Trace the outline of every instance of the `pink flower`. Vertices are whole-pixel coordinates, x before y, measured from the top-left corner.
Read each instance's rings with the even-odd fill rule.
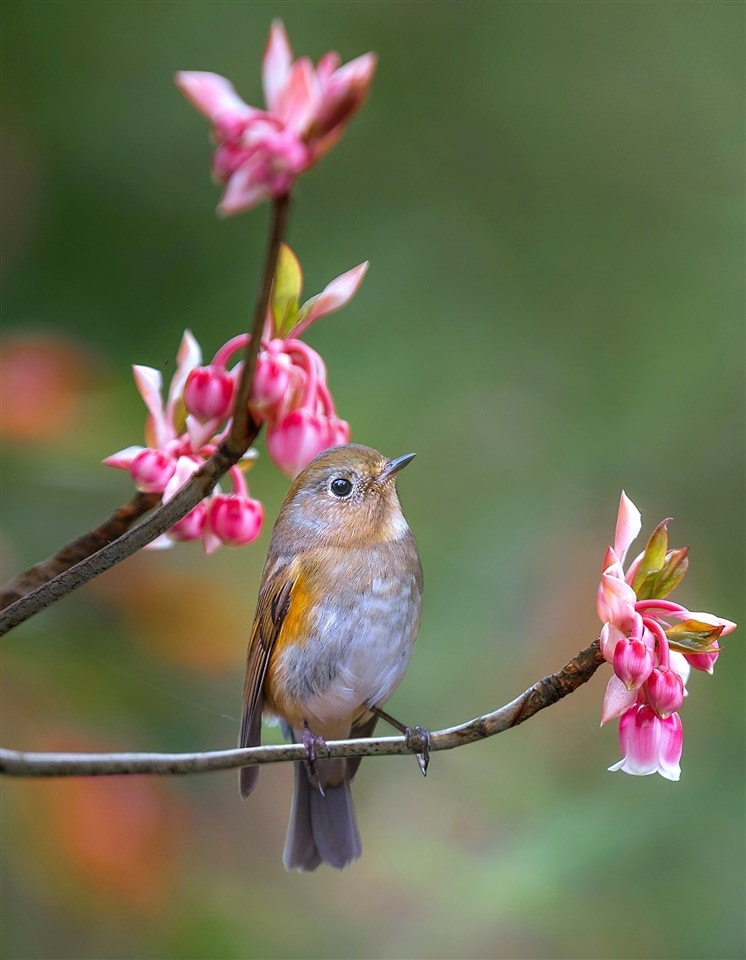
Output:
[[[241,469],[233,466],[227,473],[233,487],[231,494],[217,493],[210,499],[208,510],[208,523],[204,538],[206,552],[210,554],[221,545],[242,546],[254,541],[260,533],[263,521],[263,508],[261,503],[251,497],[245,477]]]
[[[714,673],[714,665],[718,658],[719,654],[719,644],[717,640],[714,640],[712,645],[716,649],[711,652],[707,653],[689,655],[687,659],[691,667],[710,674]]]
[[[203,500],[197,505],[155,542],[157,547],[162,547],[170,545],[171,541],[182,541],[201,540],[205,532],[207,523],[207,507]],[[164,490],[162,498],[163,503],[169,502],[188,481],[201,464],[199,457],[181,455],[176,460],[174,474]]]
[[[322,413],[313,412],[308,406],[291,411],[277,426],[269,426],[267,432],[267,449],[273,461],[288,476],[293,477],[318,454],[329,447],[349,441],[349,424]]]
[[[188,375],[184,391],[184,402],[187,409],[201,424],[211,421],[222,422],[230,415],[234,392],[234,380],[230,373],[223,369],[212,365],[205,367],[195,367]]]
[[[613,663],[614,673],[624,684],[627,690],[636,690],[646,681],[654,667],[654,647],[641,639],[623,637],[616,645],[613,656]]]
[[[667,519],[655,528],[643,552],[630,563],[625,573],[623,565],[630,545],[641,529],[640,513],[625,493],[621,494],[614,541],[606,552],[597,598],[598,611],[603,624],[599,642],[603,657],[613,665],[614,673],[607,685],[602,710],[602,724],[620,716],[620,739],[624,759],[613,767],[628,773],[660,773],[670,779],[678,779],[682,732],[677,712],[683,703],[691,665],[710,672],[718,653],[718,638],[735,629],[735,623],[707,613],[695,613],[666,598],[682,581],[688,566],[688,548],[668,549]]]
[[[167,537],[176,541],[202,540],[207,524],[207,507],[204,501],[198,504],[180,520],[169,529]]]
[[[633,775],[647,775],[657,773],[669,780],[678,781],[680,777],[680,760],[683,743],[683,729],[678,713],[673,713],[662,720],[649,706],[635,706],[626,712],[621,719],[619,729],[619,740],[622,759],[610,767],[610,771],[620,770]]]
[[[293,408],[302,394],[305,381],[305,375],[302,369],[295,364],[290,354],[285,350],[285,340],[277,338],[268,342],[261,350],[258,357],[253,379],[250,405],[252,414],[259,420],[276,421],[286,411]]]
[[[260,533],[263,519],[263,508],[260,502],[249,497],[235,494],[220,494],[212,499],[209,511],[209,522],[212,532],[223,543],[230,546],[241,546],[249,543],[256,539]]]
[[[644,683],[643,692],[646,702],[659,717],[664,718],[679,710],[683,703],[684,697],[684,682],[680,675],[670,668],[656,667],[650,674]]]
[[[220,214],[229,215],[249,209],[265,197],[279,197],[289,192],[296,177],[314,164],[333,146],[367,94],[376,66],[376,57],[370,52],[340,67],[339,54],[331,52],[324,55],[315,68],[308,57],[293,61],[291,47],[281,21],[275,21],[271,28],[263,59],[262,72],[266,111],[249,106],[238,95],[230,82],[219,74],[190,71],[177,73],[175,82],[193,105],[211,121],[213,136],[218,145],[213,160],[213,174],[227,185],[218,208]]]
[[[137,489],[143,492],[153,492],[162,493],[175,472],[175,464],[173,460],[159,450],[144,448],[136,455],[128,468]]]

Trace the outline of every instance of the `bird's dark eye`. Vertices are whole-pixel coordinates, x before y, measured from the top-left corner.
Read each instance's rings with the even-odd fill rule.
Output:
[[[352,483],[348,478],[338,477],[331,481],[330,488],[333,495],[341,499],[348,497],[352,491]]]

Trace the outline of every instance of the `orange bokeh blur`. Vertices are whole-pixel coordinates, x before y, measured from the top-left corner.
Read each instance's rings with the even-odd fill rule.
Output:
[[[76,429],[82,410],[82,398],[92,385],[98,364],[90,353],[71,341],[55,335],[40,332],[32,334],[16,334],[6,337],[0,348],[0,432],[4,439],[30,443],[38,443],[62,437]]]
[[[128,624],[132,638],[151,656],[173,663],[192,671],[217,675],[238,670],[244,659],[246,637],[253,599],[247,599],[244,591],[240,596],[230,584],[226,584],[207,574],[194,572],[187,569],[171,570],[165,567],[157,554],[142,555],[96,579],[91,587],[111,604]]]
[[[73,778],[42,781],[27,790],[23,808],[17,811],[22,831],[28,831],[28,842],[38,848],[34,863],[43,864],[44,876],[38,879],[41,886],[51,885],[56,897],[74,903],[81,891],[110,908],[119,907],[126,912],[154,914],[169,901],[179,874],[178,853],[183,845],[180,840],[188,821],[187,809],[167,782],[144,777],[107,778]],[[116,745],[93,740],[74,732],[41,745],[46,749],[106,752],[118,749]]]

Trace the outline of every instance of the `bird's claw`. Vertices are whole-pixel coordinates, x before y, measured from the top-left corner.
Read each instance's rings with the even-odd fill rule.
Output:
[[[412,750],[415,754],[423,776],[427,776],[427,771],[430,759],[430,750],[431,736],[429,730],[416,725],[413,730],[407,727],[404,732],[408,748]]]
[[[323,791],[317,779],[315,766],[318,758],[318,754],[321,750],[326,753],[326,759],[330,758],[331,754],[330,750],[324,738],[317,736],[312,732],[306,723],[303,730],[302,741],[304,746],[310,775],[311,779],[323,794]]]

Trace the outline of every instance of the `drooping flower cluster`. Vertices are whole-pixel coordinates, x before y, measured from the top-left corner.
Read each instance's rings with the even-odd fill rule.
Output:
[[[668,549],[667,519],[658,524],[644,550],[624,571],[623,566],[629,546],[642,529],[640,513],[623,491],[620,501],[614,543],[606,552],[598,595],[598,612],[603,625],[601,633],[601,651],[614,670],[607,687],[602,710],[602,724],[620,717],[619,736],[622,759],[608,769],[639,775],[658,773],[669,780],[679,780],[683,730],[678,711],[686,694],[685,686],[692,667],[712,674],[719,651],[719,637],[735,630],[736,623],[704,612],[692,612],[681,605],[665,599],[683,579],[688,565],[688,548]]]
[[[261,344],[254,372],[249,409],[256,422],[267,425],[267,446],[271,459],[291,478],[317,454],[328,447],[350,441],[349,424],[337,417],[321,356],[298,337],[315,320],[344,306],[355,294],[368,267],[365,262],[332,281],[321,293],[299,306],[303,275],[297,259],[289,248],[282,245]],[[147,446],[131,446],[104,459],[105,464],[129,471],[138,490],[162,494],[163,503],[169,501],[218,446],[230,429],[232,406],[242,366],[240,355],[251,338],[247,333],[233,338],[220,348],[210,364],[203,366],[200,346],[189,331],[185,331],[177,357],[177,368],[163,402],[161,372],[146,366],[133,366],[134,379],[148,410],[145,433]],[[263,517],[262,504],[250,496],[244,474],[256,455],[251,451],[227,473],[232,492],[224,493],[218,487],[153,545],[166,547],[179,540],[201,540],[209,554],[223,544],[237,546],[252,542],[260,533]]]
[[[376,55],[367,53],[342,66],[338,53],[328,51],[315,66],[305,57],[295,61],[284,27],[280,21],[275,21],[271,28],[262,63],[262,78],[266,107],[265,111],[246,105],[226,78],[211,72],[189,71],[177,73],[176,83],[193,105],[212,122],[212,136],[217,144],[212,164],[214,177],[227,185],[217,209],[224,216],[247,210],[266,197],[279,197],[289,192],[296,177],[316,163],[338,140],[346,124],[365,99],[376,67]]]

